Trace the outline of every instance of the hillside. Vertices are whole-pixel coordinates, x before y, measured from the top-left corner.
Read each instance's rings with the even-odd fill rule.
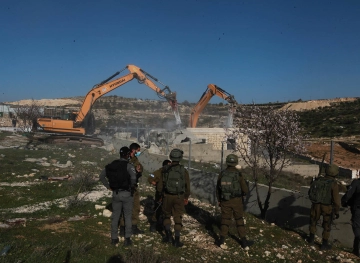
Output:
[[[275,103],[261,104],[260,106],[264,107],[289,108],[297,111],[299,115],[301,124],[305,132],[310,138],[308,150],[308,154],[316,158],[321,159],[324,152],[330,152],[329,140],[336,140],[335,164],[354,169],[360,169],[360,155],[357,149],[360,149],[360,98],[340,98],[330,100],[318,100],[303,102],[302,101],[285,104],[281,103]],[[161,129],[172,130],[176,128],[175,119],[170,106],[166,101],[154,100],[142,100],[127,98],[116,96],[106,96],[101,98],[95,103],[92,111],[95,117],[97,127],[99,132],[111,134],[117,131],[131,131],[133,137],[139,137],[144,136],[145,130],[154,129]],[[228,105],[223,103],[215,104],[209,103],[200,115],[197,127],[224,127],[227,120],[228,112]],[[71,111],[78,110],[83,98],[81,97],[49,100],[43,100],[37,101],[38,104],[59,110],[64,107]],[[182,127],[187,127],[191,111],[195,104],[185,101],[179,105],[179,110],[182,121]],[[14,105],[19,105],[31,102],[30,100],[25,100],[11,103]],[[2,122],[11,126],[10,120],[3,120]]]
[[[85,262],[125,262],[129,263],[184,262],[293,262],[301,263],[310,262],[358,262],[358,258],[351,254],[349,249],[343,247],[335,242],[333,250],[325,252],[319,251],[319,237],[314,246],[309,246],[304,239],[303,233],[280,228],[274,224],[270,224],[250,214],[245,213],[247,236],[256,242],[253,247],[243,249],[237,244],[235,224],[230,225],[230,234],[226,240],[226,245],[221,248],[214,245],[214,241],[219,235],[220,220],[218,208],[191,197],[183,219],[182,241],[186,245],[179,249],[161,243],[162,232],[150,233],[148,219],[151,215],[154,190],[146,181],[149,171],[144,171],[143,180],[140,184],[141,204],[140,228],[146,230],[144,234],[131,237],[134,243],[130,248],[123,247],[121,242],[118,246],[110,246],[110,211],[104,208],[111,201],[111,193],[98,182],[98,176],[104,166],[112,160],[118,158],[117,151],[109,152],[102,148],[80,147],[72,145],[50,145],[34,140],[30,144],[25,136],[15,135],[9,132],[0,132],[0,167],[3,172],[0,175],[1,198],[0,203],[0,249],[8,247],[8,251],[0,258],[0,262],[35,262]],[[56,178],[66,178],[63,180],[56,180]]]
[[[329,107],[340,103],[341,102],[352,102],[358,99],[356,98],[335,98],[337,99],[332,99],[316,100],[304,101],[287,103],[280,109],[287,109],[297,111],[303,111],[314,110],[325,107]]]

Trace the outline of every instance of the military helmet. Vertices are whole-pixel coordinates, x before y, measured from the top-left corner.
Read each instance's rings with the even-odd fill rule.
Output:
[[[130,149],[127,147],[125,146],[121,148],[120,149],[119,153],[121,157],[127,157],[130,153]]]
[[[176,161],[178,162],[182,159],[183,155],[183,151],[179,149],[176,148],[174,149],[170,152],[170,158],[172,161]]]
[[[234,154],[229,154],[226,158],[226,164],[229,166],[236,166],[238,163],[238,157]]]
[[[337,176],[339,173],[339,167],[336,165],[332,164],[328,166],[325,171],[326,173],[326,175],[333,176]]]

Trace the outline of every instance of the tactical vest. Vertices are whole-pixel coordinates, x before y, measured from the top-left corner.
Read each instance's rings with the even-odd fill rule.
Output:
[[[131,182],[130,175],[127,170],[128,161],[118,160],[116,160],[111,163],[105,166],[106,172],[106,176],[108,179],[110,187],[113,190],[124,190],[129,191],[131,188]]]
[[[332,193],[331,195],[332,189],[332,184],[334,181],[333,179],[329,179],[322,177],[316,179],[312,182],[308,193],[309,195],[309,199],[314,203],[326,205],[331,205],[332,203]]]
[[[165,192],[171,194],[183,194],[185,191],[185,170],[184,166],[179,164],[180,165],[171,165],[167,167],[164,167],[162,174],[163,178],[163,183]]]
[[[239,197],[242,195],[241,187],[239,179],[239,172],[237,171],[228,171],[226,170],[222,172],[220,182],[221,198],[226,201],[232,199],[230,198]]]

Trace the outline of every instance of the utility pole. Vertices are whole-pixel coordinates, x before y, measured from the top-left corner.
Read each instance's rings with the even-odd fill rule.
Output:
[[[189,154],[188,167],[188,171],[190,177],[190,173],[191,161],[191,137],[189,140]]]
[[[221,154],[221,162],[220,169],[222,172],[223,167],[223,163],[224,151],[224,145],[225,141],[220,142],[222,143]]]
[[[331,141],[330,157],[330,164],[333,164],[333,160],[334,150],[334,141]]]

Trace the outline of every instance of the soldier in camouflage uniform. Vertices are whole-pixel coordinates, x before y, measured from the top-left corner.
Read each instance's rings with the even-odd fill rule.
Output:
[[[232,217],[234,216],[239,237],[240,237],[240,244],[242,248],[253,245],[254,242],[246,239],[245,228],[243,216],[244,216],[242,196],[246,196],[248,193],[248,188],[244,179],[242,175],[239,170],[235,167],[238,163],[238,157],[233,154],[229,154],[226,159],[227,168],[219,174],[216,189],[216,193],[218,204],[221,208],[221,229],[220,238],[214,243],[220,247],[224,242],[225,238],[228,234],[229,227],[232,221]],[[225,193],[225,187],[229,184],[222,179],[228,174],[234,174],[235,183],[239,191],[232,193]]]
[[[139,234],[143,234],[145,232],[138,228],[139,219],[140,207],[140,197],[139,192],[137,188],[138,187],[139,179],[142,176],[143,168],[137,157],[140,155],[140,145],[136,143],[133,143],[129,146],[130,150],[130,158],[129,163],[134,165],[137,169],[137,174],[136,187],[133,193],[134,200],[134,204],[132,212],[132,233],[135,235]],[[125,225],[123,215],[122,216],[120,220],[120,236],[123,236],[123,234],[125,230]]]
[[[164,220],[163,224],[165,229],[166,236],[162,239],[164,243],[172,243],[176,247],[182,247],[183,244],[180,240],[180,232],[182,228],[182,216],[185,212],[185,207],[188,203],[188,199],[190,194],[190,181],[188,171],[179,163],[183,156],[183,151],[179,149],[173,149],[170,153],[171,164],[165,167],[162,173],[162,180],[159,181],[158,186],[158,191],[163,194],[163,203],[162,207],[164,215]],[[171,223],[171,217],[172,215],[174,220],[175,226],[174,225],[175,234],[175,241],[173,242],[172,234],[170,229]],[[179,192],[174,191],[174,188],[179,189]]]
[[[325,176],[316,180],[332,180],[331,189],[329,195],[331,195],[331,204],[316,203],[312,203],[310,215],[310,225],[309,229],[310,235],[307,240],[310,245],[313,245],[316,232],[316,227],[317,223],[322,215],[323,220],[322,225],[323,229],[321,250],[328,250],[332,248],[328,241],[330,235],[332,219],[334,214],[335,219],[339,219],[340,199],[339,192],[339,188],[338,184],[335,179],[339,172],[338,166],[332,164],[325,168]]]
[[[172,164],[170,160],[164,160],[162,164],[162,167],[155,171],[151,174],[148,177],[148,181],[151,185],[155,186],[156,192],[155,191],[154,205],[154,211],[151,219],[150,228],[150,232],[155,232],[157,228],[160,232],[162,228],[162,222],[161,218],[162,210],[161,203],[162,193],[158,191],[158,184],[162,177],[162,172],[165,166]]]

